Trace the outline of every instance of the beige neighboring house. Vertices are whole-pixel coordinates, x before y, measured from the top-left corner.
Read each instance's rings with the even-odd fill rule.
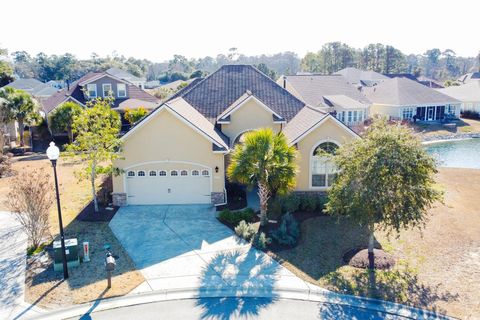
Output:
[[[480,81],[471,81],[459,86],[452,86],[445,88],[441,89],[437,89],[437,91],[452,97],[462,102],[460,108],[461,112],[467,111],[471,111],[475,112],[480,113]]]
[[[204,79],[192,83],[172,98],[158,107],[123,136],[122,158],[115,161],[114,166],[122,169],[122,174],[113,177],[113,200],[115,205],[176,204],[191,204],[200,203],[217,205],[226,203],[226,169],[230,152],[237,143],[241,143],[243,133],[267,126],[277,132],[283,132],[299,152],[297,181],[295,191],[300,192],[323,192],[331,185],[336,174],[333,164],[326,158],[317,155],[319,148],[329,152],[336,147],[359,137],[338,119],[316,107],[307,105],[251,65],[226,65]]]
[[[333,114],[338,119],[350,127],[354,127],[363,125],[364,121],[369,118],[369,113],[370,101],[354,86],[348,82],[346,78],[340,75],[299,74],[301,75],[284,76],[278,79],[277,83],[310,106],[319,108],[325,112]]]
[[[414,120],[428,123],[435,122],[439,122],[454,118],[459,118],[460,114],[460,101],[443,93],[412,80],[405,78],[393,78],[383,81],[372,87],[364,88],[364,92],[367,98],[371,101],[370,114],[385,116],[392,120]]]

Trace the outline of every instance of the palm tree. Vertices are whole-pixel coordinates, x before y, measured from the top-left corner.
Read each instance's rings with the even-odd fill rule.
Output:
[[[10,87],[7,87],[0,89],[0,98],[6,99],[5,105],[8,110],[9,116],[11,120],[15,120],[18,122],[20,139],[20,145],[24,147],[24,127],[26,123],[32,123],[38,120],[39,116],[36,104],[32,97],[29,94],[22,90],[18,90]]]
[[[293,188],[295,184],[295,178],[297,170],[296,160],[297,152],[293,146],[289,146],[286,138],[282,132],[275,134],[271,128],[263,128],[245,134],[244,142],[236,145],[232,154],[230,164],[227,170],[227,176],[232,181],[247,185],[251,187],[257,185],[260,202],[261,225],[265,225],[267,221],[267,211],[268,201],[273,193],[284,193]]]

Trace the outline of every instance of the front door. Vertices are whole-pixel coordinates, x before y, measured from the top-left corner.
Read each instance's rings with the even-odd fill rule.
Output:
[[[427,110],[427,121],[433,121],[434,119],[435,107],[428,107]]]

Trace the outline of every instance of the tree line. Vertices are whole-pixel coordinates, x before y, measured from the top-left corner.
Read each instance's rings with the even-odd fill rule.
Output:
[[[40,53],[34,56],[25,51],[16,51],[9,54],[5,49],[0,49],[0,86],[10,82],[14,74],[24,78],[36,78],[44,82],[55,80],[73,81],[88,73],[115,67],[126,70],[136,76],[145,78],[149,81],[156,80],[167,82],[208,75],[223,65],[228,64],[250,64],[255,65],[263,72],[273,79],[283,74],[294,74],[298,72],[312,72],[326,74],[330,74],[347,67],[352,67],[384,73],[408,73],[417,76],[424,76],[437,80],[455,79],[462,74],[478,70],[480,63],[480,55],[476,57],[460,57],[451,49],[442,50],[435,48],[428,50],[422,54],[406,54],[393,46],[381,44],[370,44],[362,48],[355,48],[340,42],[331,42],[323,45],[318,52],[309,52],[303,57],[299,57],[295,52],[283,52],[272,55],[247,56],[241,53],[235,48],[229,49],[227,53],[220,54],[215,57],[189,58],[178,54],[168,61],[160,62],[153,62],[146,59],[128,58],[115,52],[105,57],[101,57],[94,52],[89,59],[77,59],[73,54],[51,55]]]

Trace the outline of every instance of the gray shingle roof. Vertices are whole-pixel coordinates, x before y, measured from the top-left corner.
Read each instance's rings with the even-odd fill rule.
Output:
[[[363,95],[342,76],[338,75],[294,75],[292,76],[286,76],[287,84],[287,89],[293,89],[296,95],[298,96],[310,106],[319,107],[330,107],[324,98],[325,96],[338,95],[343,95],[364,104],[370,104],[370,101]]]
[[[381,82],[369,90],[365,91],[366,96],[372,103],[399,106],[408,106],[434,104],[460,103],[457,99],[453,98],[421,84],[415,81],[410,80],[406,78],[393,78]]]
[[[141,78],[134,75],[124,70],[118,68],[112,67],[105,71],[106,73],[117,77],[118,78],[131,82],[145,82],[146,80],[145,78]]]
[[[288,121],[294,117],[303,107],[304,103],[285,90],[264,74],[257,69],[250,65],[226,65],[194,85],[189,85],[188,90],[182,90],[181,96],[204,116],[212,122],[227,108],[248,90],[257,98],[274,111]]]
[[[457,79],[458,81],[463,83],[467,83],[473,80],[480,80],[480,72],[471,72],[473,73],[468,73],[463,75]]]
[[[317,109],[312,107],[306,106],[286,125],[283,131],[290,143],[294,142],[304,134],[311,128],[321,121],[326,117],[328,117],[328,113],[323,112]]]
[[[480,102],[480,81],[472,81],[465,84],[458,86],[452,86],[445,88],[441,89],[437,89],[438,92],[445,94],[459,100],[463,102]]]
[[[18,79],[7,85],[9,87],[16,89],[24,90],[33,96],[38,97],[45,97],[50,96],[56,93],[59,90],[50,86],[36,79],[32,78],[25,78],[23,79]]]
[[[350,84],[359,84],[363,81],[368,84],[377,83],[383,80],[389,79],[389,78],[381,74],[374,71],[368,70],[366,71],[351,67],[349,67],[338,71],[339,72],[333,73],[336,75],[341,75],[345,77]]]

